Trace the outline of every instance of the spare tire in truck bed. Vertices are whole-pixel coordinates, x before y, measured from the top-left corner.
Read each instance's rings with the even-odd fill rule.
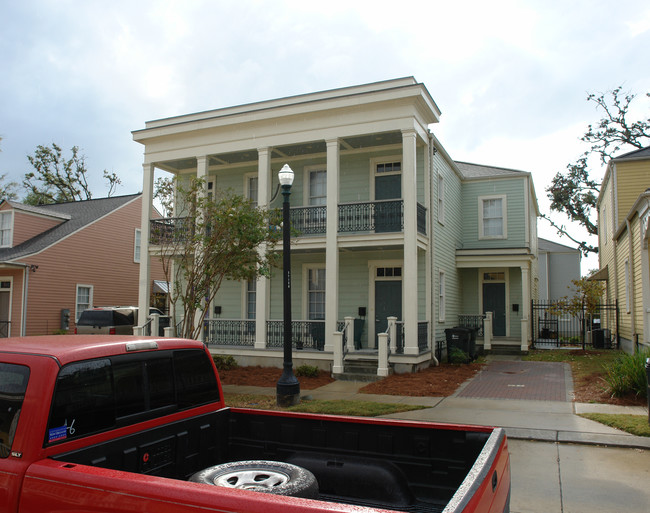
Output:
[[[192,475],[190,481],[200,483],[248,490],[279,495],[316,499],[319,493],[317,480],[310,471],[295,465],[276,461],[252,460],[225,463],[207,468]]]

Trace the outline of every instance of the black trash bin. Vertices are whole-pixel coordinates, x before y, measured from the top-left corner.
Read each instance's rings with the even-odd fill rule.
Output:
[[[468,357],[466,363],[468,363],[476,356],[475,343],[475,332],[473,329],[460,327],[451,328],[445,329],[447,348],[447,362],[451,364],[453,349],[457,348],[464,352]]]
[[[600,329],[593,329],[591,333],[592,333],[592,344],[594,349],[605,349],[604,336],[604,330]]]

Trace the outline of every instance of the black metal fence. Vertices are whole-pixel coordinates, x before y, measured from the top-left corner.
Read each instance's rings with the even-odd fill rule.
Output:
[[[307,321],[292,321],[292,345],[296,350],[311,349],[320,351],[324,351],[325,339],[325,320],[309,320]],[[283,347],[284,337],[284,321],[267,321],[267,347]]]
[[[231,320],[222,319],[206,321],[205,339],[205,343],[209,345],[225,345],[250,347],[254,346],[256,329],[255,326],[255,320]]]
[[[576,314],[569,312],[560,301],[532,301],[531,306],[531,325],[532,347],[537,349],[567,347],[602,349],[613,348],[618,348],[619,316],[617,303],[610,304],[602,303],[595,312],[588,312],[584,309]]]

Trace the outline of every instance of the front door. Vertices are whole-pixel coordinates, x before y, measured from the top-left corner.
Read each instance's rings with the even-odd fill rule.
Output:
[[[378,334],[386,332],[388,324],[387,317],[394,316],[401,321],[402,305],[402,282],[401,281],[375,281],[375,348],[378,348]]]
[[[399,200],[401,197],[401,174],[393,174],[389,175],[379,175],[375,177],[375,200],[380,202],[375,203],[375,232],[396,232],[401,231],[401,201],[380,201],[378,200]]]
[[[494,336],[506,336],[506,318],[505,283],[483,283],[483,311],[486,312],[490,311],[493,312],[493,332]]]
[[[0,281],[0,338],[5,338],[10,336],[10,322],[11,286],[11,281]]]

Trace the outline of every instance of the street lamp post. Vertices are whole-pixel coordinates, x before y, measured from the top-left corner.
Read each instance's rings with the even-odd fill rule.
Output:
[[[289,200],[294,174],[289,165],[285,164],[278,175],[282,189],[283,199],[283,289],[284,333],[283,346],[284,352],[283,371],[276,388],[278,405],[284,407],[295,405],[300,402],[300,385],[293,371],[292,354],[292,327],[291,304],[290,221],[290,204]]]

